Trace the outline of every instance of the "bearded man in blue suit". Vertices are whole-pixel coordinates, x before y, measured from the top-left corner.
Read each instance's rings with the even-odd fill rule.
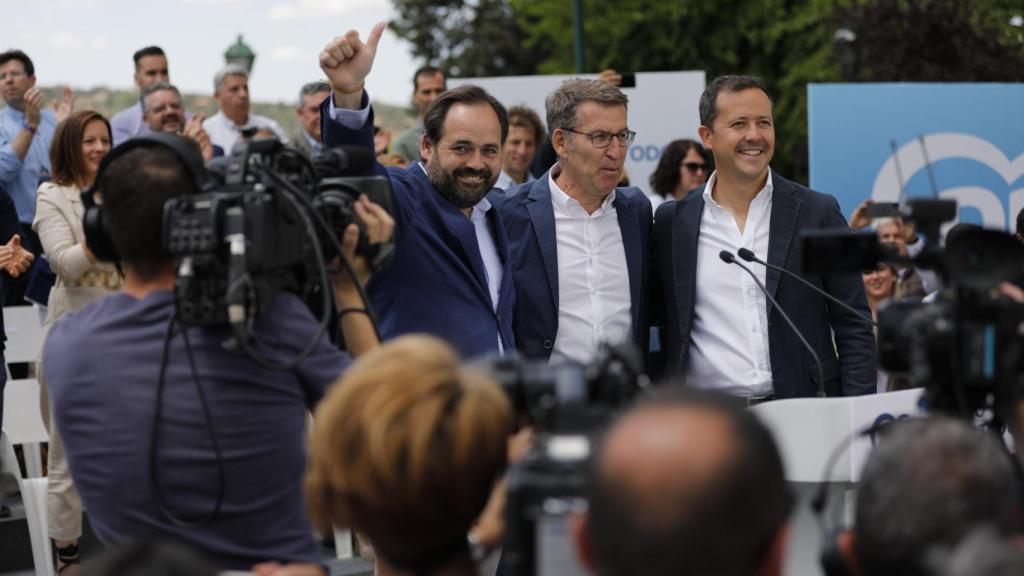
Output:
[[[587,364],[597,356],[602,344],[634,343],[642,354],[647,352],[649,336],[647,301],[652,204],[637,187],[618,187],[628,149],[637,134],[627,127],[627,96],[616,87],[601,80],[572,79],[546,97],[547,121],[552,145],[558,157],[557,163],[539,179],[506,191],[507,198],[496,202],[510,238],[516,294],[514,331],[519,352],[526,357],[564,359]]]
[[[479,87],[463,86],[443,93],[426,111],[419,151],[426,164],[414,163],[407,169],[385,169],[374,161],[373,172],[389,176],[394,193],[395,259],[386,269],[376,272],[367,287],[373,307],[379,314],[381,335],[385,340],[408,332],[424,332],[446,339],[464,358],[508,352],[515,348],[511,329],[514,298],[508,243],[504,227],[490,198],[501,191],[489,194],[499,174],[502,144],[509,130],[505,107]],[[321,104],[322,136],[325,146],[359,146],[373,153],[373,113],[363,84],[373,65],[384,22],[373,28],[365,43],[354,30],[331,41],[320,55],[320,65],[332,85],[332,94]]]

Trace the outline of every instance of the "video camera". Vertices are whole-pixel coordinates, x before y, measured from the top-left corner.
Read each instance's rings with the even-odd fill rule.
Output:
[[[587,484],[595,437],[610,421],[614,414],[624,408],[649,385],[639,354],[633,346],[605,346],[598,360],[589,366],[566,362],[552,362],[504,357],[489,362],[486,367],[501,384],[521,420],[525,420],[535,428],[534,445],[523,459],[512,465],[508,476],[507,499],[507,528],[502,560],[505,573],[511,575],[573,575],[579,571],[568,535],[567,520],[570,513],[586,509]]]
[[[880,368],[892,375],[907,375],[915,385],[925,388],[926,408],[972,419],[977,414],[991,410],[993,426],[1000,427],[1014,401],[1024,397],[1024,304],[993,296],[992,290],[1002,282],[1019,282],[1024,274],[1024,245],[1006,233],[978,228],[965,230],[949,240],[944,249],[940,243],[940,227],[958,214],[955,200],[911,199],[902,210],[902,219],[914,223],[926,242],[920,254],[910,259],[882,246],[874,233],[825,230],[803,232],[803,264],[806,272],[854,272],[874,269],[881,263],[935,270],[945,285],[934,302],[925,303],[911,299],[896,299],[881,305],[878,311],[877,345]]]
[[[357,253],[366,257],[374,270],[387,264],[393,255],[393,244],[370,245],[352,207],[361,193],[390,212],[392,191],[385,176],[355,177],[348,174],[366,171],[372,161],[372,152],[356,148],[328,148],[311,158],[272,139],[243,140],[234,149],[231,156],[213,160],[208,167],[219,185],[215,191],[175,198],[165,205],[163,225],[163,246],[175,259],[178,271],[175,291],[180,321],[192,325],[232,325],[236,342],[245,348],[252,324],[279,291],[289,290],[303,299],[325,328],[334,301],[326,263],[342,256],[339,238],[350,223],[360,224],[361,232]]]

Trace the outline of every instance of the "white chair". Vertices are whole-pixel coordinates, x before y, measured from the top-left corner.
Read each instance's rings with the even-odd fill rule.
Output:
[[[35,379],[11,380],[9,367],[5,366],[8,377],[7,388],[9,392],[5,394],[3,428],[12,444],[22,444],[25,458],[26,477],[42,477],[41,444],[48,441],[48,435],[39,415],[39,385]],[[33,306],[4,307],[4,326],[7,337],[4,353],[7,363],[32,363],[38,360],[42,343],[43,331],[37,312]]]
[[[0,469],[13,472],[24,505],[36,576],[54,576],[54,568],[52,562],[52,550],[48,532],[47,515],[47,478],[29,478],[23,479],[18,471],[18,464],[12,444],[5,433],[0,433]]]
[[[0,468],[11,472],[15,478],[24,504],[36,575],[53,576],[52,552],[47,523],[47,479],[42,477],[41,444],[49,440],[40,412],[40,387],[36,378],[11,379],[9,367],[5,365],[8,377],[4,391],[3,414],[3,429],[0,435]],[[7,363],[30,363],[38,360],[43,334],[40,317],[33,306],[4,307],[4,326],[7,337],[4,354]],[[26,478],[21,477],[13,446],[22,444],[26,467]]]
[[[7,336],[4,353],[7,363],[34,362],[38,360],[43,335],[42,324],[37,310],[32,306],[16,306],[14,307],[5,307],[3,311],[5,332]]]

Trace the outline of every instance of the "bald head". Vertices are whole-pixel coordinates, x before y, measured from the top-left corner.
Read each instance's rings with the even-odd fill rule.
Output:
[[[752,574],[779,560],[772,552],[779,549],[792,500],[785,485],[780,455],[769,433],[750,412],[735,405],[730,399],[690,390],[670,390],[637,405],[613,426],[601,444],[593,472],[588,518],[577,539],[587,540],[579,546],[585,561],[595,572],[608,576],[642,574],[653,576],[686,574],[722,576]]]
[[[723,414],[700,407],[656,405],[634,411],[620,421],[606,439],[599,458],[600,474],[605,485],[630,501],[637,520],[652,527],[668,525],[678,510],[686,508],[715,482],[733,468],[737,453],[735,433],[729,421]]]

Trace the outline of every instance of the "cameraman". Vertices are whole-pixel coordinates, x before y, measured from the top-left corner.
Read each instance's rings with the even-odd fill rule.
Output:
[[[322,555],[306,516],[301,487],[307,414],[351,363],[351,358],[322,338],[307,357],[287,372],[260,368],[252,358],[224,346],[231,334],[229,327],[183,327],[175,318],[175,263],[161,245],[164,204],[174,197],[198,193],[205,174],[197,146],[181,137],[163,133],[137,137],[110,155],[101,166],[93,190],[102,197],[104,217],[125,274],[122,290],[58,321],[44,345],[43,360],[57,424],[64,436],[70,469],[97,537],[108,546],[128,539],[171,538],[204,550],[221,568],[247,570],[260,561],[318,564]],[[296,295],[281,291],[252,327],[255,352],[272,362],[283,363],[295,358],[317,332],[317,322]],[[353,355],[379,345],[367,315],[353,312],[342,316],[343,333]],[[383,209],[362,198],[354,205],[372,243],[390,238],[393,222]],[[364,308],[354,284],[343,274],[334,279],[334,293],[340,310]],[[367,264],[354,256],[359,232],[354,225],[345,230],[342,246],[365,282]]]
[[[578,557],[591,573],[606,576],[739,576],[780,574],[789,531],[788,518],[794,503],[785,481],[781,458],[772,436],[754,414],[729,397],[701,390],[668,388],[634,406],[607,432],[597,453],[591,474],[589,512],[570,528]]]
[[[888,426],[866,464],[861,477],[855,508],[855,529],[839,536],[839,546],[852,573],[861,576],[878,576],[894,574],[905,576],[928,575],[927,557],[935,549],[953,547],[974,530],[987,527],[1000,537],[1010,537],[1021,532],[1019,488],[1010,457],[991,433],[979,430],[962,421],[946,417],[932,417],[897,422]]]

